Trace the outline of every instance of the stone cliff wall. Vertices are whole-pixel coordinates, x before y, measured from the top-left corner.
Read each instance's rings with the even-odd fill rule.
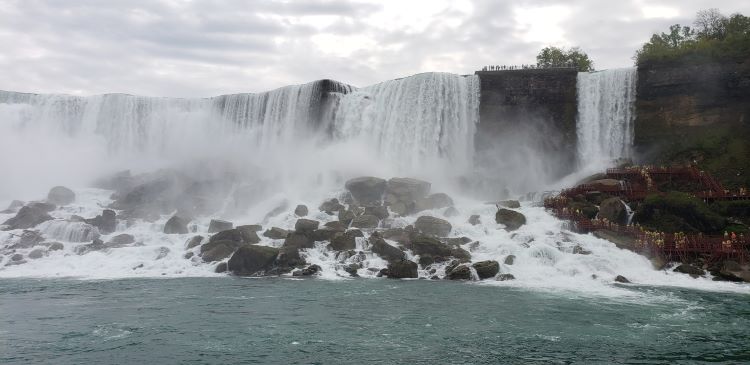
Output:
[[[561,176],[571,171],[575,167],[576,145],[576,112],[577,108],[576,87],[577,71],[570,69],[542,69],[538,70],[524,70],[476,72],[481,82],[480,120],[475,140],[479,159],[486,163],[494,156],[498,156],[497,149],[501,144],[503,152],[516,151],[527,154],[537,154],[545,157],[544,167],[549,176]]]
[[[695,163],[732,185],[746,185],[750,180],[750,149],[748,145],[750,118],[750,58],[743,62],[717,63],[685,66],[665,65],[651,65],[638,69],[638,77],[634,145],[638,162],[647,163]]]

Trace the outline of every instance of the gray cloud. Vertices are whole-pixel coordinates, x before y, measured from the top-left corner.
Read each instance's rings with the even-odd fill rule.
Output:
[[[597,69],[630,66],[635,50],[655,32],[675,23],[689,24],[697,10],[718,6],[725,13],[750,13],[750,5],[728,0],[680,0],[603,2],[594,0],[558,1],[531,0],[511,1],[474,0],[463,2],[425,1],[415,8],[414,2],[365,0],[254,1],[220,0],[185,2],[166,0],[109,1],[85,0],[0,0],[0,70],[0,89],[33,92],[53,92],[83,94],[118,92],[147,95],[184,96],[206,96],[238,92],[257,92],[323,78],[332,78],[360,86],[420,72],[441,71],[468,74],[486,64],[532,63],[539,49],[548,44],[582,47],[595,61]],[[533,18],[534,10],[555,6],[551,16]],[[532,19],[520,24],[519,13],[532,13]],[[546,34],[538,34],[540,29],[554,29]]]

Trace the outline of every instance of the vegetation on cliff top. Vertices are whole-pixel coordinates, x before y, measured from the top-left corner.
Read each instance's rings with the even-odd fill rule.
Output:
[[[566,64],[571,64],[575,66],[579,72],[584,72],[593,71],[593,61],[589,59],[588,55],[579,48],[575,47],[568,49],[549,46],[542,49],[536,57],[538,67],[546,68]]]
[[[750,18],[741,14],[734,14],[727,16],[720,13],[718,9],[709,9],[698,12],[694,24],[694,28],[677,24],[670,26],[668,32],[657,33],[636,52],[635,59],[638,66],[656,63],[701,63],[719,60],[727,60],[740,59],[750,55]]]

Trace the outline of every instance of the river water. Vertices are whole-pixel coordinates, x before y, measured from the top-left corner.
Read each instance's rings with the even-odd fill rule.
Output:
[[[441,281],[373,279],[336,280],[275,278],[255,279],[226,277],[206,278],[92,280],[4,279],[0,283],[0,364],[102,364],[125,363],[162,364],[321,364],[344,363],[390,364],[601,363],[669,364],[674,363],[742,363],[750,360],[750,305],[746,294],[712,292],[670,287],[615,285],[616,295],[599,296],[570,291],[538,290]]]

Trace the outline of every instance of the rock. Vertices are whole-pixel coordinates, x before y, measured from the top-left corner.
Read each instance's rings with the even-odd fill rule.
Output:
[[[295,215],[301,217],[307,216],[309,212],[307,206],[303,205],[297,205],[294,212]]]
[[[628,216],[627,211],[624,204],[620,198],[614,197],[615,198],[604,199],[599,206],[599,210],[598,217],[601,219],[606,219],[613,223],[622,224],[627,224]]]
[[[356,202],[362,205],[372,205],[381,202],[386,186],[386,181],[382,179],[374,177],[360,177],[348,180],[345,184],[346,189],[349,191]]]
[[[439,218],[428,216],[420,216],[416,221],[414,225],[416,229],[426,234],[434,235],[440,237],[445,237],[449,235],[452,229],[451,224],[447,221]]]
[[[260,242],[260,239],[257,233],[259,231],[263,228],[257,225],[242,225],[236,227],[235,230],[239,231],[241,235],[243,242],[250,244],[255,244]]]
[[[48,248],[48,251],[56,251],[64,249],[64,245],[62,243],[58,242],[53,242],[55,243],[51,243]]]
[[[241,228],[244,226],[239,226],[236,228],[222,231],[215,234],[210,237],[209,242],[227,240],[245,244],[255,244],[260,242],[260,239],[255,231],[249,229]]]
[[[208,233],[214,233],[234,228],[234,227],[233,223],[228,221],[216,219],[212,219],[209,224],[208,231]]]
[[[621,275],[617,275],[614,280],[615,282],[622,283],[631,283],[628,279]]]
[[[469,266],[464,264],[465,265],[460,265],[453,267],[450,271],[446,271],[446,277],[451,280],[469,280],[472,278],[471,274],[471,270]]]
[[[504,281],[515,280],[515,276],[511,274],[507,273],[505,274],[501,274],[497,276],[496,281]]]
[[[586,250],[579,245],[575,245],[573,248],[572,253],[575,254],[585,255],[589,255],[593,252]]]
[[[220,262],[215,268],[214,272],[217,273],[223,273],[228,271],[228,263],[224,262]]]
[[[356,216],[356,214],[351,210],[340,210],[338,216],[338,218],[340,222],[348,227],[352,221]]]
[[[367,214],[363,214],[354,218],[351,222],[351,226],[358,228],[375,228],[379,225],[379,220],[377,216]]]
[[[520,202],[516,200],[505,200],[503,201],[497,201],[496,205],[507,208],[513,209],[517,209],[521,207]]]
[[[350,264],[343,267],[343,270],[350,274],[351,277],[359,277],[358,272],[359,267],[360,269],[360,265],[358,264]]]
[[[263,230],[262,226],[258,224],[253,224],[251,225],[240,225],[235,228],[243,231],[246,231],[259,232]]]
[[[376,217],[381,220],[384,219],[388,218],[389,216],[388,208],[385,206],[367,206],[369,207],[365,207],[364,215],[371,215]]]
[[[283,229],[278,227],[273,227],[263,232],[263,236],[273,239],[284,239],[288,236],[289,232],[289,231]]]
[[[42,202],[32,201],[27,204],[28,207],[46,212],[50,212],[55,211],[57,207],[53,204],[46,202]]]
[[[480,216],[478,215],[471,215],[469,218],[468,223],[472,225],[477,225],[481,224]]]
[[[593,232],[594,236],[602,239],[607,240],[615,244],[619,248],[633,250],[635,251],[639,246],[635,238],[627,235],[621,234],[617,232],[610,230],[598,230]]]
[[[44,241],[44,238],[40,232],[33,230],[24,230],[19,236],[17,241],[9,247],[12,249],[25,248],[30,248],[39,244]]]
[[[682,264],[678,266],[672,271],[676,272],[690,275],[691,277],[696,278],[705,275],[705,271],[703,269],[687,264]]]
[[[463,236],[465,237],[448,238],[444,239],[444,242],[448,245],[454,247],[459,247],[463,245],[472,241],[470,238]]]
[[[54,219],[46,213],[49,212],[42,207],[31,205],[26,205],[28,206],[21,207],[17,214],[3,223],[5,225],[10,229],[26,229],[31,228],[43,222]]]
[[[43,257],[44,255],[45,257],[46,252],[45,250],[41,248],[39,248],[32,250],[28,255],[28,257],[31,259],[38,259]]]
[[[236,275],[256,275],[261,274],[272,269],[275,261],[279,253],[279,249],[264,246],[252,245],[247,245],[239,248],[229,259],[227,268],[232,273]]]
[[[176,215],[170,218],[165,224],[163,231],[166,234],[186,234],[189,232],[187,226],[189,221],[180,217]]]
[[[305,264],[305,261],[301,257],[299,253],[299,249],[294,247],[284,246],[279,250],[279,254],[276,260],[276,264],[278,268],[282,271],[286,271],[291,270],[291,268],[297,267]]]
[[[515,261],[516,257],[515,255],[509,255],[505,258],[504,263],[506,265],[513,265]]]
[[[293,272],[293,276],[311,276],[316,274],[322,271],[322,269],[319,265],[313,264],[304,269]]]
[[[135,243],[135,239],[133,235],[127,234],[120,234],[113,237],[106,243],[107,247],[111,247],[112,248],[126,246]]]
[[[425,255],[430,256],[436,259],[441,259],[436,261],[443,261],[449,257],[454,257],[462,261],[466,261],[470,258],[470,254],[459,247],[451,247],[443,243],[439,240],[433,237],[425,235],[416,235],[411,241],[409,246],[414,253],[421,256]]]
[[[484,261],[474,263],[472,266],[476,271],[480,279],[484,279],[494,277],[499,271],[499,262],[492,260]]]
[[[429,193],[431,186],[429,182],[411,178],[401,178],[395,177],[387,180],[386,193],[392,196],[393,201],[411,202],[424,197]]]
[[[63,206],[71,204],[75,201],[76,196],[74,192],[70,189],[66,187],[62,186],[54,186],[49,192],[47,197],[47,201],[51,203],[59,206]]]
[[[655,270],[662,270],[666,268],[668,264],[668,262],[660,255],[656,255],[652,257],[648,260],[651,262],[652,266]]]
[[[240,247],[247,245],[239,241],[227,240],[213,240],[201,246],[199,255],[202,258],[204,262],[211,262],[224,260],[228,257]]]
[[[75,247],[75,253],[79,255],[83,255],[95,251],[100,251],[108,248],[107,247],[102,240],[98,239],[94,239],[91,243]]]
[[[389,262],[395,262],[400,261],[405,259],[405,254],[400,249],[389,244],[383,239],[378,236],[373,235],[368,240],[371,246],[371,251],[381,257],[385,260]]]
[[[324,224],[324,227],[335,231],[342,232],[346,231],[347,227],[346,225],[339,221],[331,221]]]
[[[14,262],[19,262],[23,260],[23,255],[21,254],[15,254],[11,256],[10,260]]]
[[[295,226],[295,231],[299,233],[311,233],[318,228],[320,222],[313,220],[301,218],[296,221]]]
[[[189,239],[186,243],[186,250],[189,250],[200,245],[205,237],[198,235],[196,235]]]
[[[417,212],[425,210],[429,210],[445,208],[455,205],[451,197],[444,193],[436,193],[430,195],[425,198],[419,199],[416,201],[416,205],[415,210]]]
[[[285,239],[283,246],[286,247],[292,247],[297,249],[306,248],[310,248],[314,247],[314,241],[310,235],[303,233],[294,231],[290,233]]]
[[[495,219],[497,223],[505,225],[507,231],[512,231],[516,230],[525,224],[526,224],[526,217],[522,214],[512,210],[502,208],[497,211]]]
[[[412,261],[404,260],[399,261],[395,261],[388,264],[387,273],[387,277],[397,279],[404,278],[418,278],[418,265]]]
[[[350,232],[338,233],[332,238],[331,242],[328,246],[328,248],[337,251],[355,250],[356,246],[356,239],[355,232],[349,231]]]
[[[443,213],[443,215],[446,217],[454,217],[460,215],[459,211],[454,207],[447,207]]]
[[[334,212],[338,212],[345,209],[343,205],[339,203],[338,199],[333,198],[323,202],[319,207],[319,210],[325,212],[330,215],[333,215]]]
[[[155,260],[159,260],[164,258],[165,257],[170,253],[170,249],[162,246],[157,250],[157,254],[155,258]]]
[[[190,259],[194,256],[194,252],[190,251],[188,252],[187,252],[183,255],[184,259]]]
[[[116,230],[117,226],[117,222],[116,215],[115,211],[108,209],[102,210],[102,214],[91,219],[87,219],[86,222],[98,228],[102,234],[108,234],[112,233]]]

